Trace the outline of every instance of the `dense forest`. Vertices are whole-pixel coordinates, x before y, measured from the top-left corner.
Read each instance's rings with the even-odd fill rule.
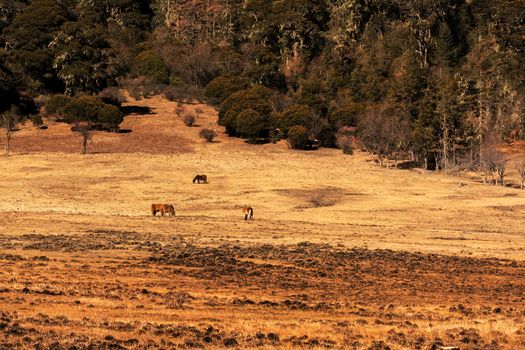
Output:
[[[169,99],[179,101],[201,100],[216,105],[219,110],[219,121],[231,136],[243,137],[250,140],[288,138],[292,147],[299,148],[339,146],[350,153],[355,134],[363,146],[381,159],[392,158],[410,159],[429,168],[448,169],[459,162],[482,163],[489,153],[487,143],[525,139],[525,0],[151,0],[0,0],[0,108],[4,114],[36,119],[43,106],[50,113],[61,115],[66,122],[94,119],[103,129],[115,130],[122,120],[115,88],[126,89],[137,99],[162,92]]]

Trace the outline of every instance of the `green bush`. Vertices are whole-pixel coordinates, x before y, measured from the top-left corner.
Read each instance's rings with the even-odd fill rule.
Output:
[[[99,121],[99,114],[101,110],[105,105],[99,98],[92,96],[85,95],[74,99],[63,108],[63,120],[67,123],[71,123],[83,121],[95,123]]]
[[[242,90],[234,93],[225,100],[222,103],[219,110],[219,125],[225,126],[227,133],[231,136],[238,136],[237,125],[237,118],[240,113],[247,109],[251,109],[257,112],[269,122],[269,116],[272,111],[270,100],[273,94],[272,90],[269,89],[260,85],[258,85],[246,90]]]
[[[357,125],[357,121],[358,115],[364,111],[364,106],[361,104],[350,102],[334,110],[331,114],[329,119],[332,124],[337,128],[339,128],[347,126],[354,127]]]
[[[64,95],[56,95],[52,97],[51,97],[47,103],[46,106],[46,114],[49,115],[57,115],[61,117],[63,117],[65,107],[72,101],[72,98],[68,96]]]
[[[317,117],[315,113],[310,107],[303,105],[293,105],[285,110],[284,112],[280,113],[274,115],[274,122],[284,136],[288,135],[288,130],[293,126],[299,125],[303,126],[308,129],[312,129],[313,126],[319,118]]]
[[[292,149],[308,149],[312,147],[312,143],[309,132],[305,127],[300,125],[296,125],[291,127],[288,131],[288,137],[287,139],[288,143]]]
[[[149,78],[156,83],[165,84],[169,84],[170,72],[168,68],[161,57],[152,50],[146,50],[137,55],[135,62],[135,68],[137,73],[144,76]]]
[[[121,111],[116,106],[105,104],[99,111],[97,117],[97,123],[103,127],[101,128],[112,131],[118,130],[119,126],[123,120],[123,115]]]
[[[236,122],[236,130],[239,136],[254,139],[257,137],[268,137],[268,118],[262,115],[258,112],[252,109],[247,109],[238,114]]]
[[[43,120],[41,115],[40,114],[36,114],[32,116],[31,115],[31,120],[33,125],[38,128],[42,126],[43,124]]]
[[[242,90],[247,89],[250,85],[248,80],[242,77],[234,76],[219,76],[211,81],[207,86],[205,92],[205,96],[208,102],[214,105],[218,105],[231,95],[236,92]]]

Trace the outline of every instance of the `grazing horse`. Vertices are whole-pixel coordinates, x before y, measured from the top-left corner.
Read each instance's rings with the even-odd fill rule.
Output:
[[[173,205],[171,204],[152,204],[151,207],[151,211],[153,216],[156,216],[156,212],[160,212],[162,217],[166,213],[170,216],[175,216],[175,210]]]
[[[208,183],[207,178],[207,176],[205,175],[196,175],[193,180],[193,183],[203,183],[207,184]]]
[[[248,220],[253,219],[253,208],[248,206],[247,206],[243,208],[242,211],[245,216],[244,215],[244,220]]]

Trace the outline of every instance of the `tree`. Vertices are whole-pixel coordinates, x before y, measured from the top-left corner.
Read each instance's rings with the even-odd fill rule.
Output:
[[[100,99],[94,96],[85,95],[77,98],[72,99],[63,109],[63,118],[66,123],[73,123],[82,121],[85,122],[91,122],[95,123],[99,121],[99,114],[105,105]]]
[[[227,98],[234,93],[241,90],[247,89],[249,86],[249,82],[246,78],[237,76],[219,76],[214,79],[206,86],[205,95],[208,102],[215,105],[219,105]]]
[[[282,134],[286,137],[290,128],[293,126],[299,125],[303,126],[309,130],[314,129],[319,119],[314,110],[308,106],[296,104],[289,107],[281,113],[275,114],[273,123],[274,123],[276,128],[279,128]]]
[[[96,115],[96,123],[102,127],[103,129],[111,131],[115,131],[119,129],[119,125],[123,122],[123,115],[121,111],[116,106],[105,104],[100,109]]]
[[[12,133],[20,119],[17,107],[12,106],[9,111],[2,113],[2,125],[5,131],[6,135],[6,140],[5,147],[6,155],[10,155],[10,144],[12,136]]]
[[[56,115],[63,117],[66,106],[73,100],[71,97],[64,95],[56,95],[51,97],[45,106],[45,111],[47,115],[47,116]]]
[[[397,105],[386,102],[380,105],[370,107],[359,121],[358,128],[358,133],[366,149],[374,153],[378,158],[379,163],[382,167],[385,157],[387,169],[390,165],[388,160],[407,153],[410,139],[408,122],[401,117]]]
[[[67,19],[67,12],[54,0],[32,0],[24,10],[18,13],[14,18],[12,23],[4,32],[5,47],[9,48],[8,62],[18,71],[26,75],[38,85],[43,85],[49,87],[56,87],[56,77],[55,70],[52,63],[54,55],[54,50],[50,45],[55,35],[62,25]]]
[[[151,50],[146,50],[137,55],[135,62],[135,70],[138,75],[142,75],[151,79],[157,83],[164,84],[168,84],[169,82],[170,71],[164,62],[161,56],[158,55],[155,51]]]
[[[525,187],[525,160],[521,160],[517,165],[516,168],[520,177],[520,187],[522,191]]]
[[[346,126],[353,127],[357,126],[357,121],[359,114],[364,111],[364,105],[350,101],[345,103],[341,106],[332,111],[329,117],[329,122],[337,128],[341,128]]]
[[[288,136],[287,141],[289,145],[292,149],[307,149],[311,148],[313,144],[310,135],[308,131],[305,127],[300,125],[296,125],[291,127],[288,132]]]

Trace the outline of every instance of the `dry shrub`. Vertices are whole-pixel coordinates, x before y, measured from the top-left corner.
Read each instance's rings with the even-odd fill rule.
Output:
[[[348,127],[341,127],[338,132],[336,139],[336,143],[338,148],[342,149],[343,153],[349,155],[353,154],[353,150],[355,141],[355,132],[354,128]]]
[[[184,107],[177,107],[175,110],[175,112],[176,116],[180,118],[181,117],[183,116],[185,109]]]
[[[196,117],[194,114],[190,113],[185,113],[183,117],[183,121],[186,126],[191,127],[196,124]]]
[[[208,142],[213,142],[216,137],[217,137],[217,133],[212,129],[205,129],[207,128],[200,130],[199,136],[204,139]]]
[[[126,100],[119,88],[115,87],[108,87],[101,91],[98,96],[104,103],[113,105],[119,107],[123,104],[122,103],[126,102]]]

